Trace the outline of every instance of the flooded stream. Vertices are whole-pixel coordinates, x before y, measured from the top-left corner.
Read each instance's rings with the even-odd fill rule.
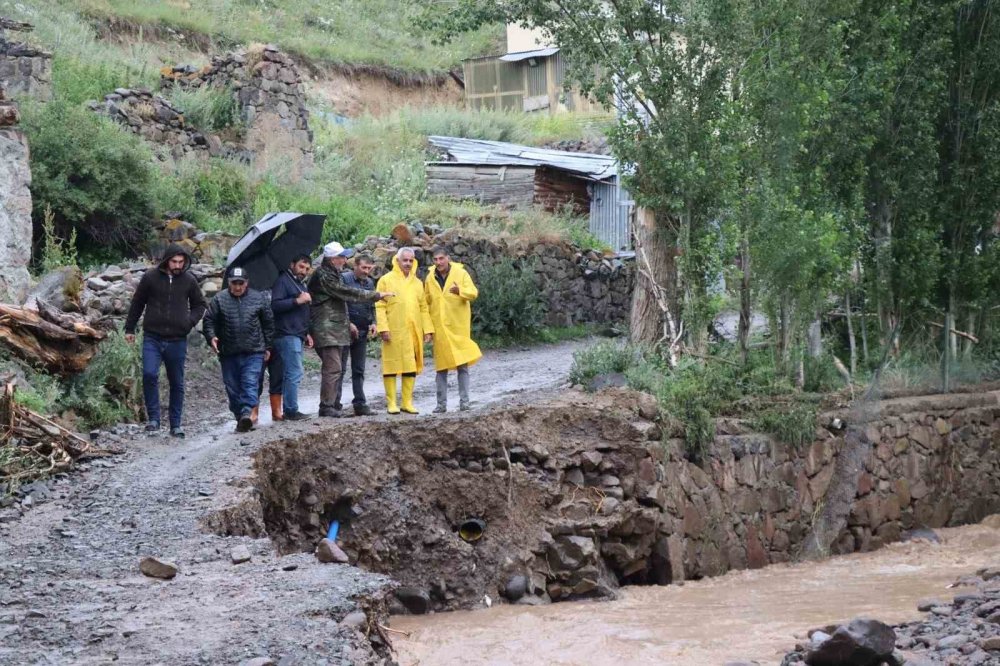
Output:
[[[392,628],[411,633],[409,638],[393,634],[402,665],[515,664],[607,665],[642,664],[705,666],[739,660],[757,660],[762,664],[776,664],[805,629],[866,614],[891,623],[917,619],[916,602],[925,597],[950,598],[955,592],[946,588],[953,580],[985,566],[1000,564],[1000,531],[979,525],[939,530],[942,544],[919,542],[893,544],[876,552],[839,557],[822,562],[771,566],[761,570],[732,572],[721,577],[663,587],[633,587],[625,589],[619,601],[562,603],[542,607],[500,606],[489,609],[422,616],[393,617]]]

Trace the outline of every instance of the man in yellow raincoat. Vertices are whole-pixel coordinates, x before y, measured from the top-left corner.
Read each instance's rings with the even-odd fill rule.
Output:
[[[376,329],[382,340],[382,371],[386,394],[388,413],[397,414],[401,412],[396,400],[396,376],[402,375],[402,411],[413,414],[418,413],[412,402],[416,375],[423,370],[423,344],[433,339],[434,329],[430,317],[422,283],[417,276],[417,263],[413,249],[404,247],[399,250],[393,260],[393,269],[378,280],[377,289],[393,293],[393,297],[376,303]]]
[[[471,336],[471,302],[478,297],[478,290],[462,264],[451,261],[446,249],[438,245],[432,251],[434,267],[425,278],[425,292],[435,333],[433,351],[436,373],[437,406],[433,412],[442,413],[447,411],[447,382],[449,370],[457,370],[460,404],[459,411],[466,411],[470,408],[469,387],[469,366],[477,362],[483,355]]]

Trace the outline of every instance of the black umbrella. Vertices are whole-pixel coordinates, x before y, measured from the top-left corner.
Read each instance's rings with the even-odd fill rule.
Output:
[[[227,257],[227,275],[231,268],[241,266],[246,270],[252,287],[261,290],[271,288],[282,271],[287,269],[292,259],[299,254],[312,254],[321,241],[325,215],[280,212],[268,214],[249,229],[231,249]]]

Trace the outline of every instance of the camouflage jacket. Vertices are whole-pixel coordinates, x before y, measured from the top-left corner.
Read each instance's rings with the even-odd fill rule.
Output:
[[[312,303],[310,311],[310,332],[313,338],[315,347],[340,346],[350,345],[351,340],[347,305],[347,301],[377,301],[376,292],[349,287],[342,282],[340,273],[333,267],[324,262],[313,274],[308,281],[308,290],[312,297]]]

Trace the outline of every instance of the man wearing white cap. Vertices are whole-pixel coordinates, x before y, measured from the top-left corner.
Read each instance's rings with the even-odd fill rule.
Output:
[[[394,295],[349,287],[342,282],[341,275],[347,260],[355,252],[351,249],[345,249],[340,243],[332,242],[324,246],[322,263],[309,279],[308,288],[311,295],[310,332],[322,364],[321,373],[320,416],[339,417],[342,413],[334,407],[343,370],[341,348],[351,343],[347,305],[347,301],[377,301]]]

